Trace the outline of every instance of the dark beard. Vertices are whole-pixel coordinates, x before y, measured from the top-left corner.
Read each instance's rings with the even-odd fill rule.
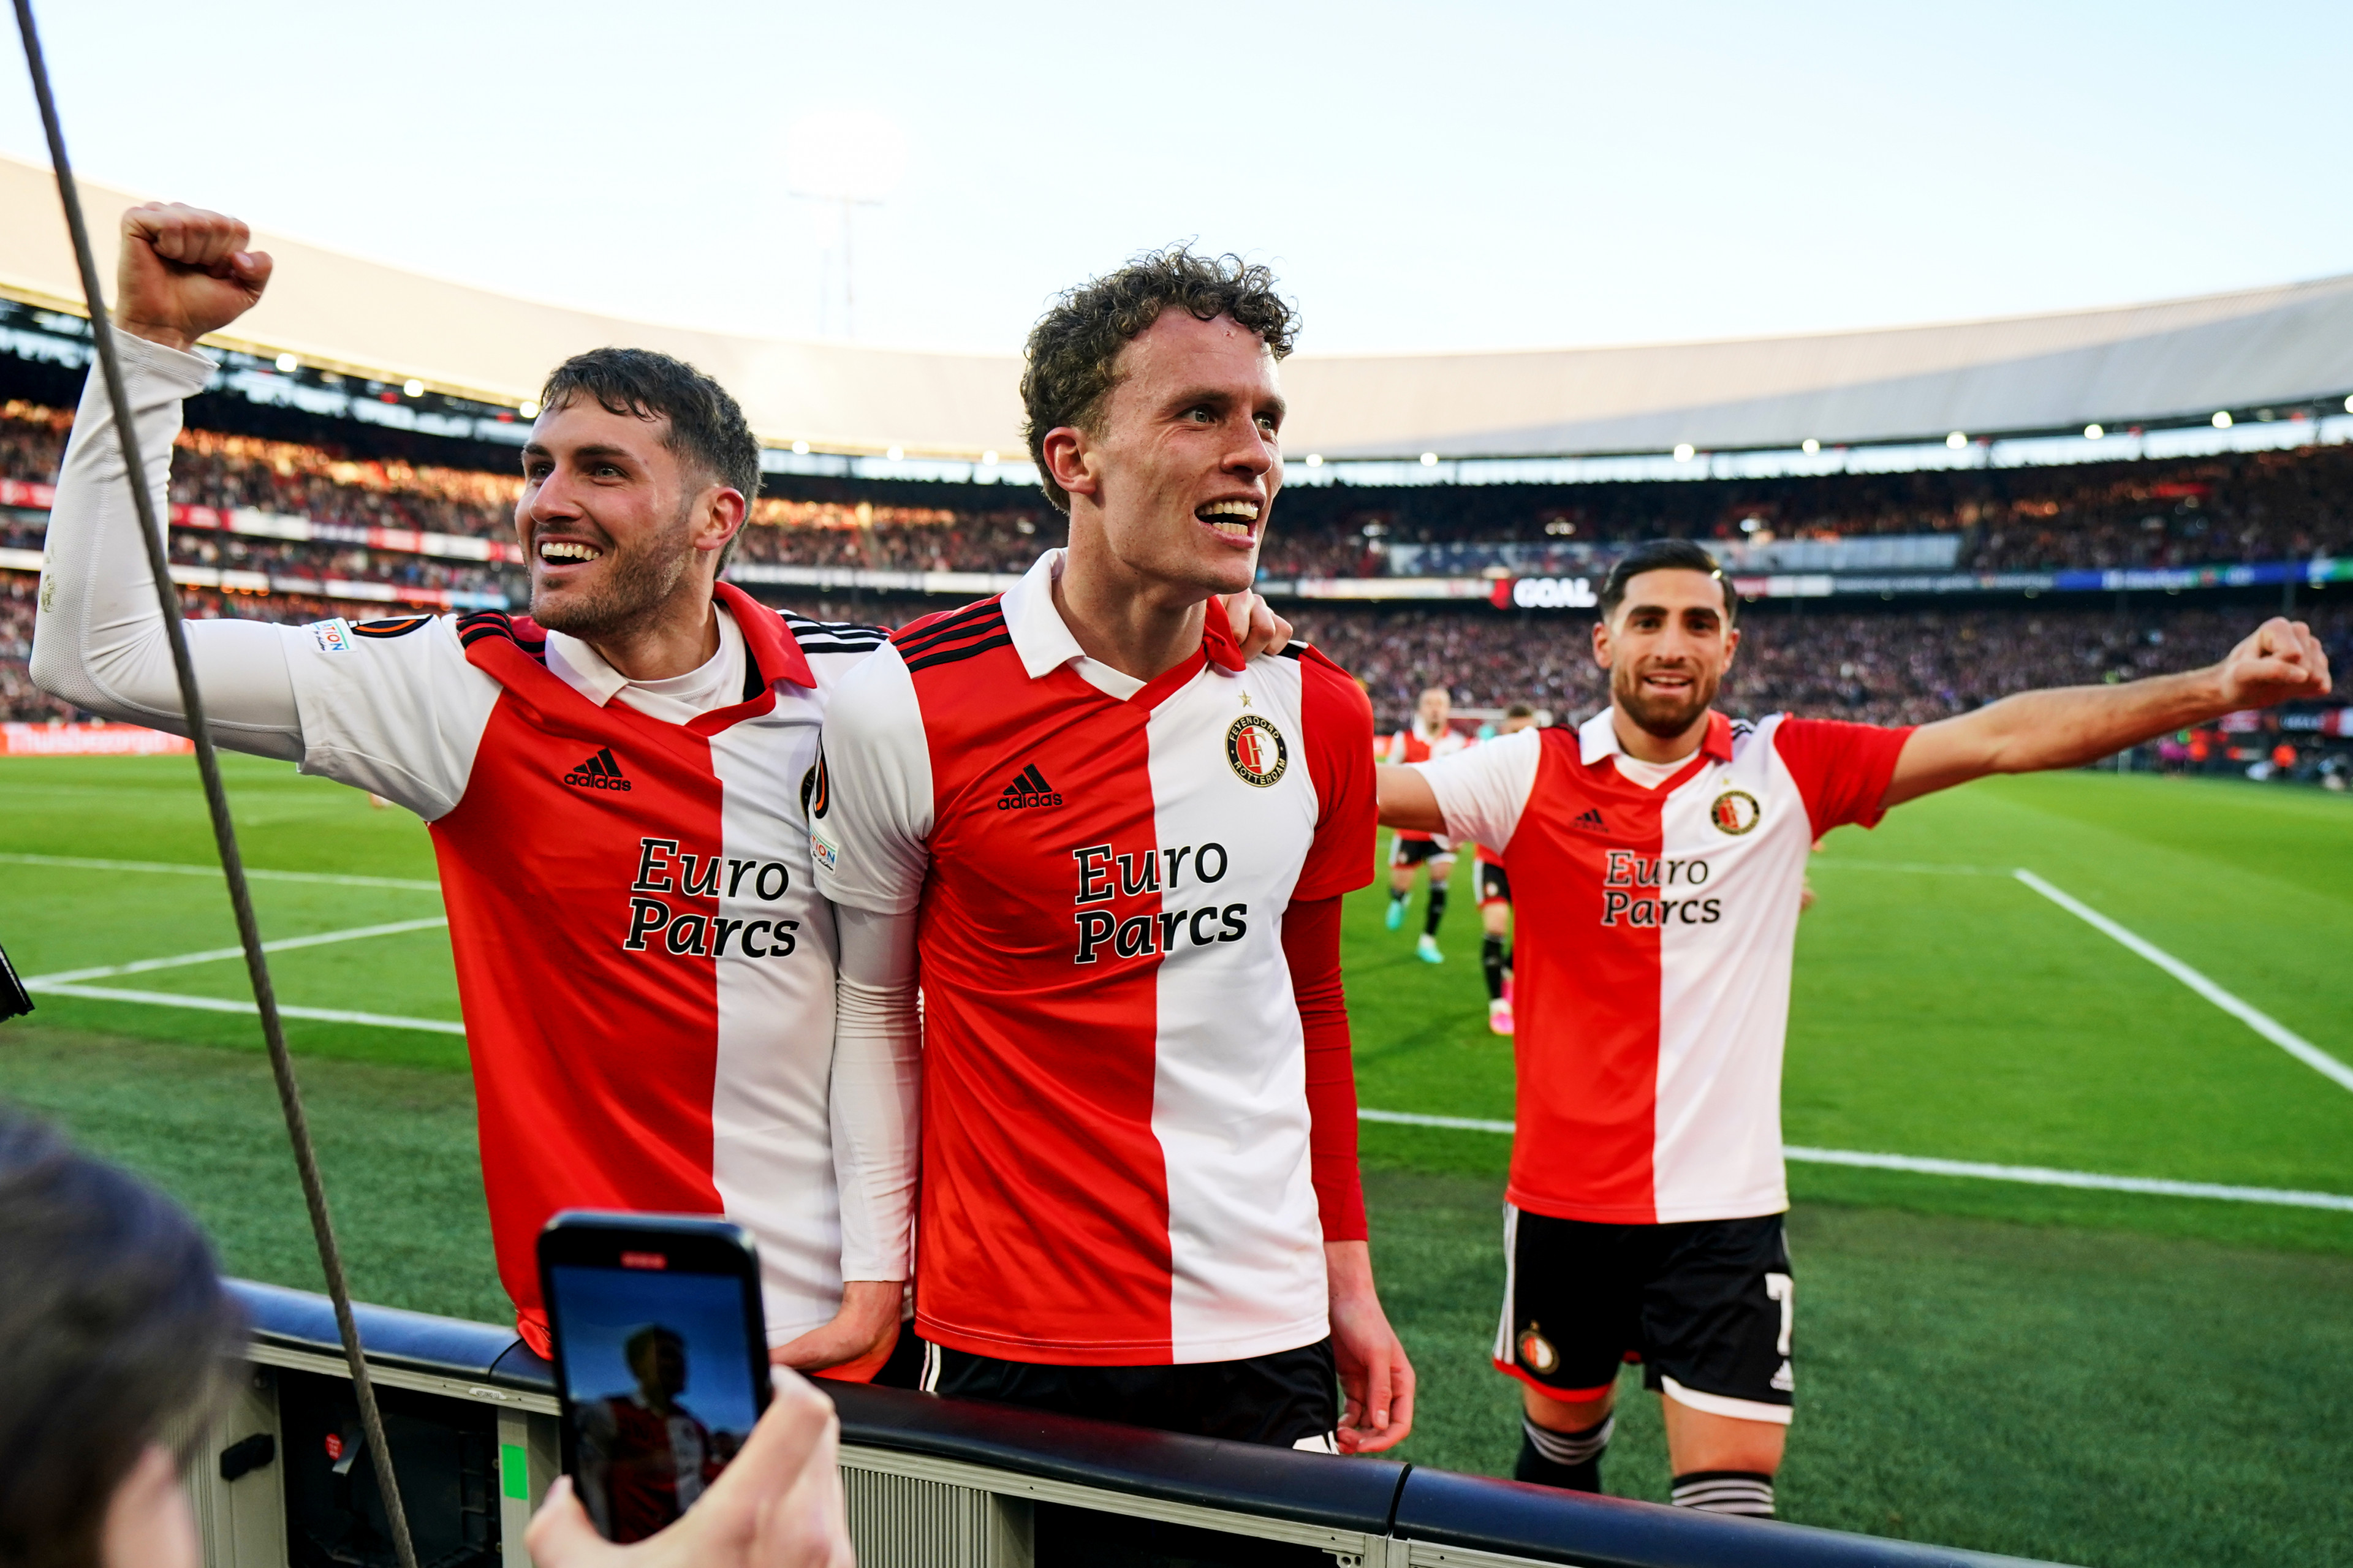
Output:
[[[628,631],[650,619],[653,612],[676,591],[695,555],[691,547],[674,548],[669,536],[650,540],[628,552],[608,553],[607,575],[591,594],[575,596],[571,604],[550,614],[534,587],[532,616],[541,626],[592,642]]]
[[[1615,703],[1641,731],[1665,741],[1685,734],[1710,707],[1718,689],[1719,679],[1704,671],[1696,671],[1689,700],[1672,704],[1642,696],[1634,670],[1621,667],[1611,671],[1612,696]]]

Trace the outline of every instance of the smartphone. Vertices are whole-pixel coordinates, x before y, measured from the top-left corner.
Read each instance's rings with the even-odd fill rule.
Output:
[[[538,1261],[561,1400],[563,1465],[599,1532],[616,1543],[642,1540],[681,1517],[706,1490],[742,1446],[771,1397],[770,1373],[756,1249],[744,1228],[717,1217],[569,1210],[558,1214],[538,1237]]]

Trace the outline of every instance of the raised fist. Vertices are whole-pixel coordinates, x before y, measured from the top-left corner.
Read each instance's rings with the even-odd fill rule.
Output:
[[[198,339],[232,322],[259,301],[274,265],[268,254],[245,250],[250,237],[247,226],[233,217],[176,204],[150,203],[124,213],[113,320],[121,331],[183,351],[193,350]]]
[[[2234,710],[2264,708],[2285,700],[2326,697],[2331,689],[2331,674],[2326,652],[2306,624],[2274,616],[2232,649],[2218,668],[2223,693]]]

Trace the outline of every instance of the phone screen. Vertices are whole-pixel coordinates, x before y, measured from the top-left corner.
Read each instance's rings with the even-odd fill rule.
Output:
[[[747,1315],[744,1282],[736,1274],[691,1272],[670,1267],[670,1255],[651,1249],[617,1252],[618,1268],[549,1261],[543,1274],[558,1333],[569,1462],[577,1492],[602,1534],[618,1543],[642,1540],[675,1521],[699,1499],[745,1441],[767,1400],[760,1372],[747,1348],[762,1342]]]

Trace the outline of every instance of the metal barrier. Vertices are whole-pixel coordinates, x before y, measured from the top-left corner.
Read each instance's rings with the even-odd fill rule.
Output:
[[[1097,1568],[1176,1562],[1204,1568],[1504,1568],[1521,1564],[1577,1564],[1589,1568],[1962,1568],[2023,1562],[1790,1525],[1732,1519],[1366,1458],[1346,1459],[1186,1436],[882,1388],[824,1384],[842,1418],[841,1466],[853,1536],[864,1568]],[[393,1562],[328,1300],[273,1286],[235,1283],[255,1328],[238,1394],[222,1421],[179,1442],[211,1568],[293,1568]],[[524,1568],[523,1527],[558,1470],[557,1403],[551,1369],[507,1330],[393,1310],[357,1308],[422,1568]]]

